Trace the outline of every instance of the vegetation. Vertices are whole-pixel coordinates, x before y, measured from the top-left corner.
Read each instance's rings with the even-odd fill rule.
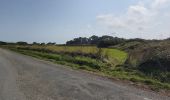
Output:
[[[121,43],[125,41],[125,39],[116,37],[109,36],[105,35],[101,37],[99,37],[94,35],[88,38],[84,37],[74,38],[73,40],[67,41],[66,45],[97,45],[99,47],[107,47]]]
[[[6,42],[0,41],[0,45],[7,45],[7,43]]]
[[[166,40],[158,42],[151,42],[138,47],[139,48],[137,48],[129,53],[129,57],[127,61],[128,64],[130,64],[129,66],[137,68],[139,70],[149,76],[155,79],[157,79],[161,81],[162,82],[166,82],[170,83],[170,41]]]
[[[27,46],[19,45],[14,45],[16,46],[11,45],[12,48],[16,48],[22,50],[29,50],[41,52],[48,53],[58,54],[69,55],[73,57],[78,56],[88,57],[91,58],[95,59],[100,60],[103,62],[106,62],[111,64],[115,66],[123,64],[126,61],[127,57],[127,53],[116,49],[102,48],[98,48],[95,46],[60,46],[44,45],[45,46],[37,45],[25,45]],[[9,48],[9,45],[8,46]]]
[[[27,45],[29,43],[25,42],[19,41],[21,42],[17,42],[16,44],[21,45]]]
[[[99,73],[104,75],[121,79],[129,80],[136,83],[142,83],[146,84],[152,88],[157,90],[161,89],[165,89],[170,90],[170,39],[160,40],[154,40],[132,39],[124,39],[108,36],[104,36],[100,37],[96,36],[93,36],[89,38],[76,38],[70,41],[68,41],[66,45],[57,45],[54,43],[50,42],[46,44],[44,43],[38,43],[34,42],[30,44],[24,42],[10,43],[0,42],[0,45],[3,45],[3,47],[8,48],[21,53],[43,59],[49,60],[57,63],[62,64],[68,65],[74,68],[79,69],[87,70]]]
[[[127,54],[124,52],[119,50],[113,49],[107,49],[109,54],[108,53],[109,59],[105,56],[107,58],[103,58],[103,60],[97,58],[93,58],[86,56],[78,55],[74,55],[66,53],[59,53],[48,51],[48,52],[43,49],[42,50],[42,51],[37,50],[37,52],[34,48],[34,50],[28,49],[28,45],[26,48],[16,46],[15,48],[14,46],[9,48],[13,49],[12,50],[28,55],[42,59],[50,60],[51,61],[61,64],[67,65],[72,67],[73,68],[86,70],[96,72],[106,76],[118,78],[124,80],[129,80],[136,83],[136,84],[141,83],[143,83],[149,85],[152,89],[156,90],[163,89],[170,89],[170,85],[168,83],[164,82],[164,83],[157,80],[153,78],[147,76],[143,73],[140,71],[136,69],[128,68],[128,67],[124,65],[124,61],[126,61]],[[104,53],[103,51],[101,54]],[[117,60],[112,60],[115,59]],[[83,48],[82,46],[81,48]],[[40,46],[39,47],[40,49]],[[112,58],[114,59],[111,59]],[[113,63],[114,62],[116,63]]]

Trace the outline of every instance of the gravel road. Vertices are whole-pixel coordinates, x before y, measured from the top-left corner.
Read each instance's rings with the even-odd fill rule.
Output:
[[[69,68],[59,65],[53,64],[49,62],[40,60],[27,56],[20,54],[15,53],[11,51],[0,49],[0,100],[170,100],[170,97],[161,96],[153,93],[144,91],[133,87],[126,86],[121,84],[115,83],[111,80],[84,72],[73,70]]]

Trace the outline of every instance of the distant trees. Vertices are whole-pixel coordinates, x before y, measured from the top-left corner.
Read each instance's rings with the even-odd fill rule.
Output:
[[[47,45],[55,45],[57,43],[53,42],[55,43],[49,42],[48,41]]]
[[[34,42],[33,41],[32,45],[40,45],[40,43]]]
[[[41,43],[34,42],[30,45],[56,45],[56,43],[55,42],[51,42],[45,43],[43,42]]]
[[[169,38],[168,38],[164,40],[170,40],[170,36]]]
[[[108,36],[104,35],[106,36],[103,36],[101,37],[99,42],[97,46],[100,47],[107,47],[119,44],[125,42],[125,39],[116,37]]]
[[[85,37],[78,37],[80,38],[75,38],[72,40],[66,42],[67,45],[79,45],[90,44],[89,41],[89,39]]]
[[[26,42],[20,41],[15,44],[19,45],[28,45],[28,43]]]
[[[81,37],[75,38],[71,40],[66,42],[66,44],[59,44],[62,45],[95,45],[102,48],[103,47],[107,47],[116,45],[121,43],[134,42],[134,41],[137,42],[145,43],[146,42],[158,42],[161,40],[148,40],[137,38],[131,39],[127,39],[115,37],[106,35],[100,36],[92,35],[92,36],[88,38],[86,37]],[[46,43],[42,42],[43,43],[34,42],[31,44],[26,43],[28,42],[20,41],[15,43],[13,42],[6,42],[0,41],[0,45],[58,45],[54,42],[50,42]],[[163,40],[169,41],[170,39],[170,38],[168,38],[166,39]]]
[[[26,42],[21,41],[14,43],[16,42],[6,42],[0,41],[0,45],[28,45],[28,43]]]
[[[94,35],[89,38],[90,42],[90,44],[93,44],[94,45],[99,43],[99,37]]]
[[[44,43],[40,43],[40,45],[47,45]]]
[[[72,40],[66,42],[66,45],[97,45],[99,47],[107,47],[113,45],[115,45],[121,43],[125,41],[125,39],[116,37],[109,36],[105,35],[100,37],[94,35],[88,38],[84,37],[75,38]]]
[[[7,45],[7,43],[6,42],[0,41],[0,45]]]

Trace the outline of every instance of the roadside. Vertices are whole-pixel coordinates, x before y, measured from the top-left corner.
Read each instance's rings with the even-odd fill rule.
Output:
[[[5,81],[8,83],[0,83],[0,87],[5,85],[7,86],[0,90],[0,95],[4,95],[0,98],[3,100],[169,100],[169,97],[156,94],[152,92],[144,91],[140,89],[135,88],[132,86],[127,85],[123,83],[112,82],[111,80],[105,77],[97,76],[99,75],[90,74],[87,72],[75,70],[73,70],[70,68],[62,65],[54,64],[50,62],[42,60],[38,60],[38,59],[27,56],[13,52],[12,52],[8,50],[0,49],[0,59],[4,60],[0,60],[0,64],[1,64],[0,68],[4,71],[8,72],[3,74],[5,74],[7,80],[12,78],[14,80],[12,81]],[[0,80],[1,79],[5,78],[1,75],[0,76]],[[13,98],[8,98],[10,97],[15,97]],[[8,69],[3,69],[6,68]]]
[[[80,69],[78,70],[88,71],[90,73],[97,74],[95,75],[105,76],[113,80],[116,80],[117,82],[121,82],[125,84],[127,84],[131,86],[134,86],[141,89],[158,93],[162,95],[165,95],[170,96],[169,84],[165,84],[154,81],[156,80],[148,79],[141,79],[146,77],[136,77],[134,74],[130,75],[131,73],[130,74],[126,72],[119,70],[117,72],[113,71],[116,73],[109,73],[111,72],[105,69],[103,70],[97,70],[88,66],[83,66],[76,64],[72,62],[64,61],[58,60],[58,55],[54,54],[39,52],[28,50],[21,50],[11,49],[13,50],[20,53],[31,56],[41,59],[50,61],[56,63],[69,66],[74,69]]]

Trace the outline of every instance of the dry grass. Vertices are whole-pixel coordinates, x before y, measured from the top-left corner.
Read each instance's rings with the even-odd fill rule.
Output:
[[[40,50],[44,49],[42,50],[47,50],[51,52],[63,53],[72,54],[78,54],[92,56],[99,56],[103,59],[104,59],[114,66],[123,64],[127,58],[127,54],[126,52],[115,49],[104,48],[100,49],[102,48],[98,48],[95,46],[54,46],[46,45],[42,46],[38,45],[33,45],[31,46],[18,46],[16,47],[23,48],[27,48],[35,50]]]

